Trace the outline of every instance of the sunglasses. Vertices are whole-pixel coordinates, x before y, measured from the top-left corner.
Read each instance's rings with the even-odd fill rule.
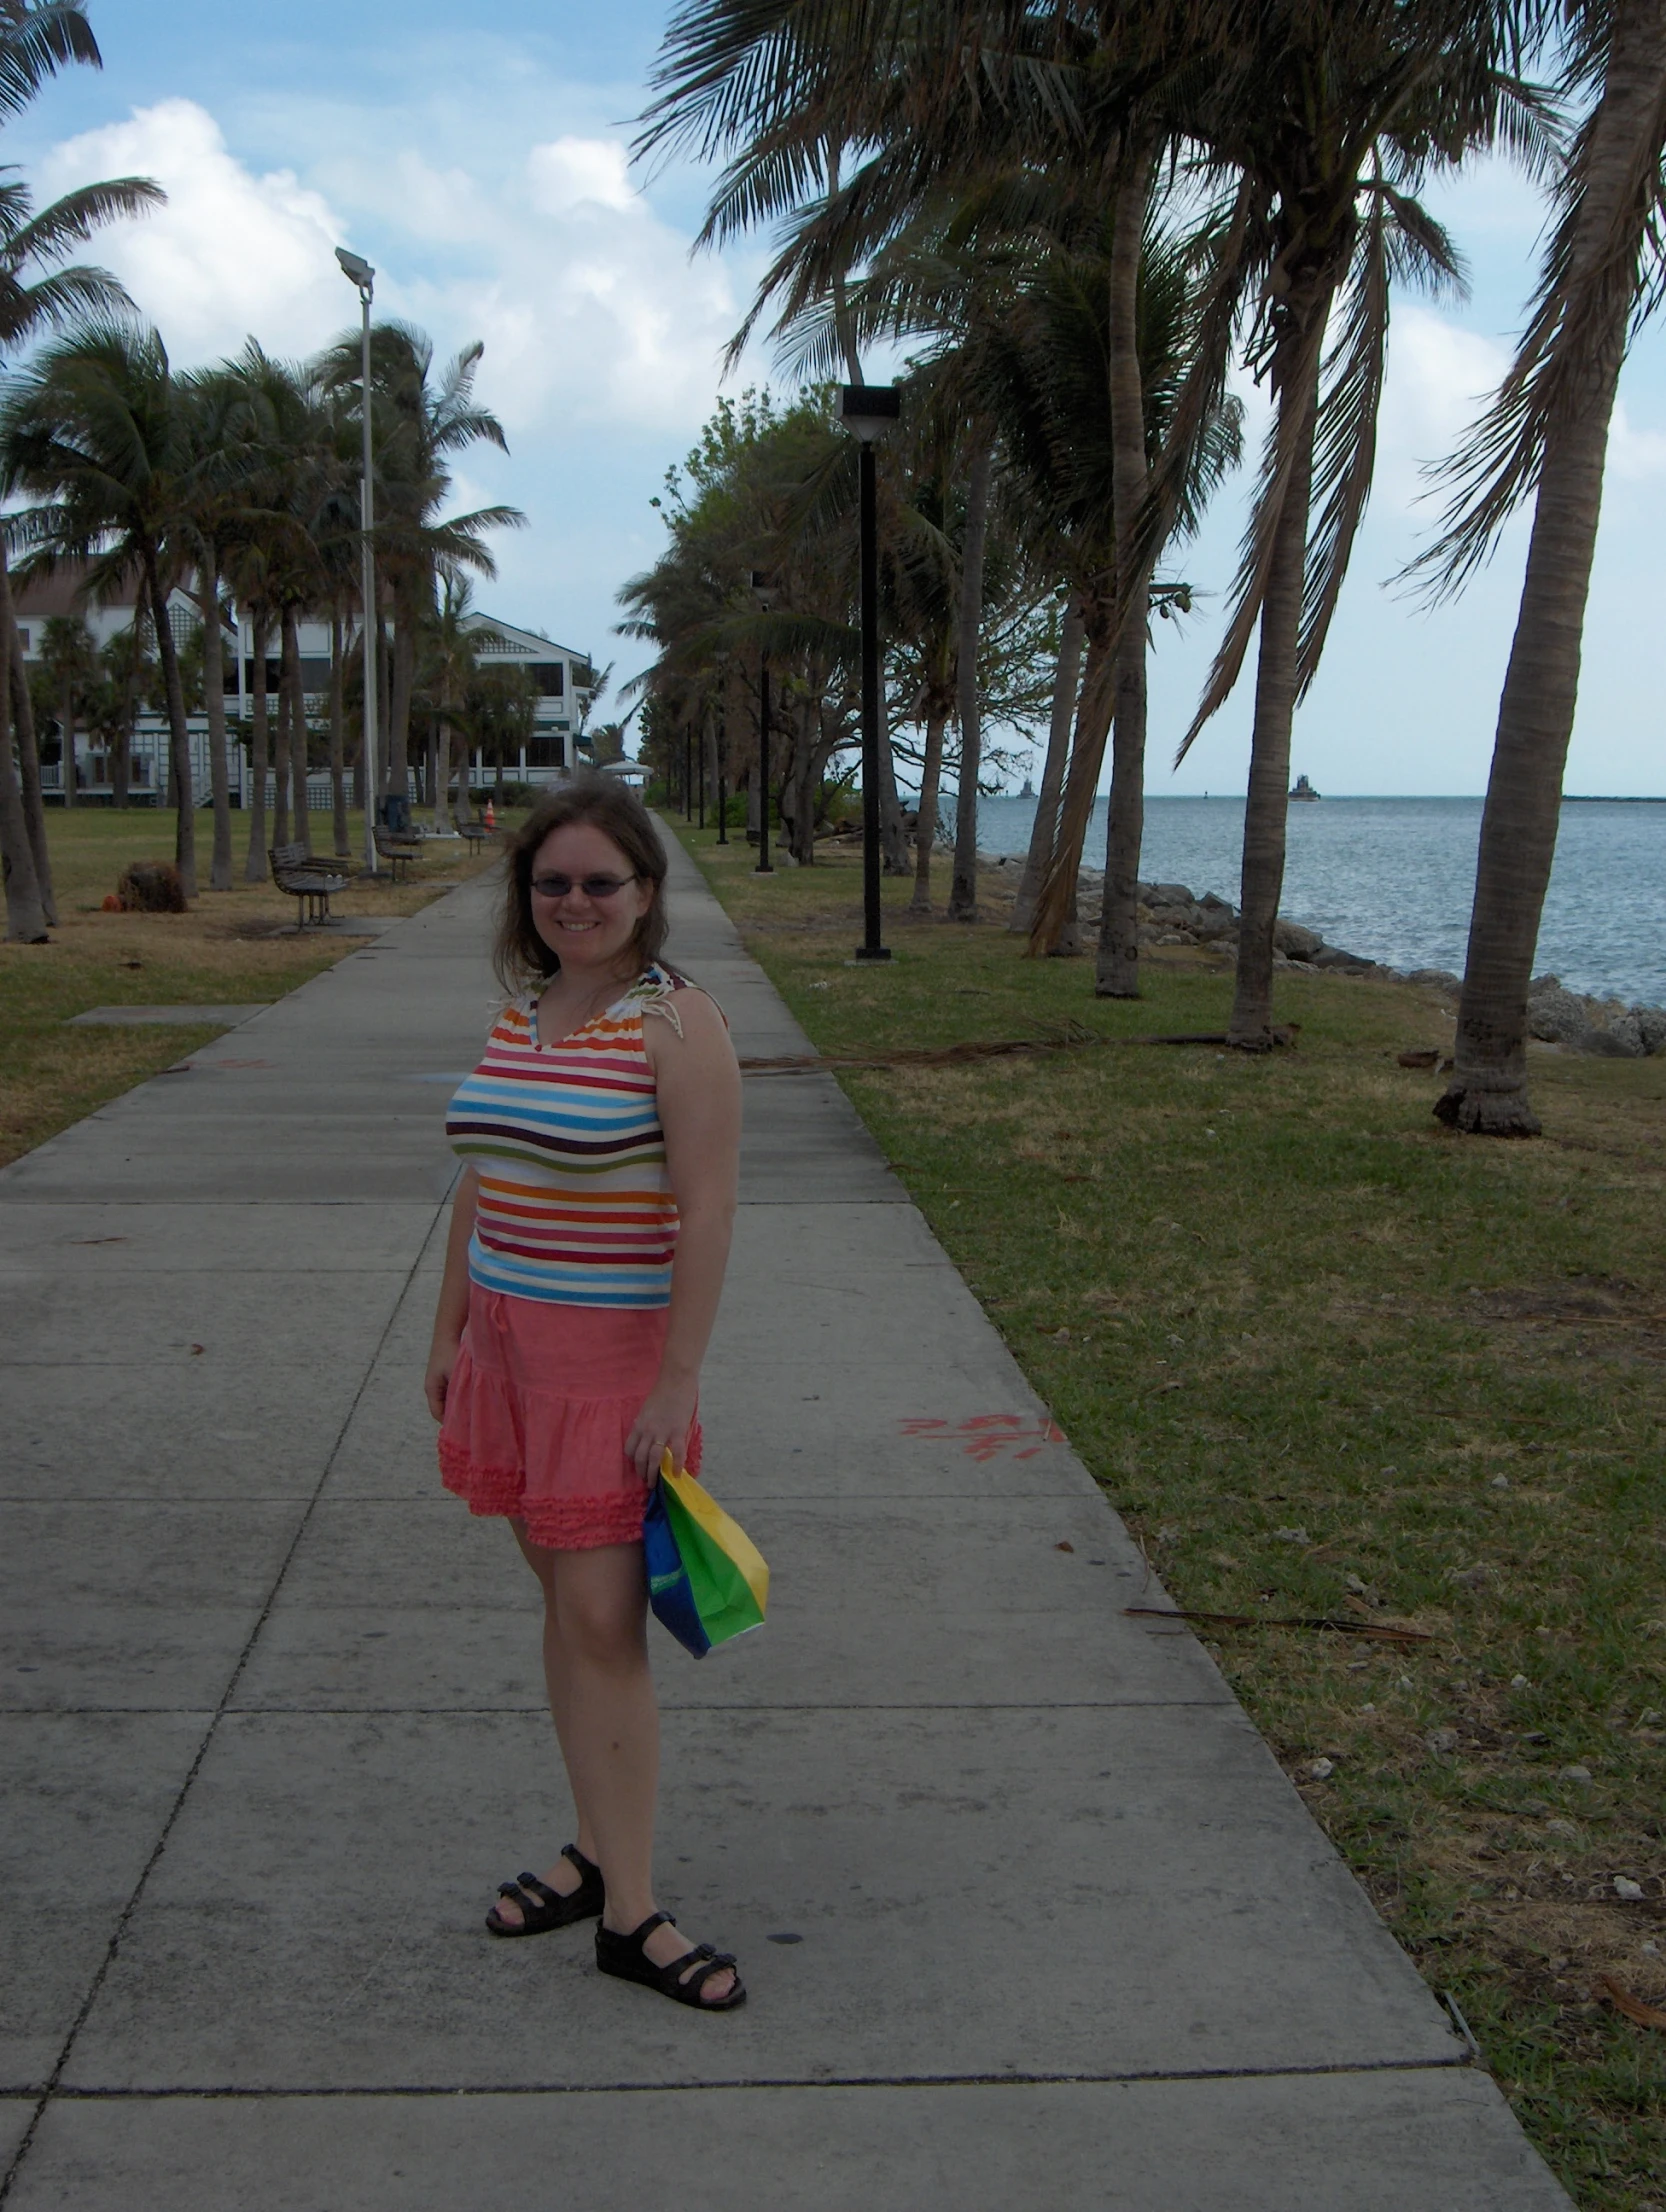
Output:
[[[636,874],[621,876],[594,874],[576,880],[564,874],[551,873],[530,878],[530,888],[535,894],[553,900],[565,898],[577,887],[589,900],[600,901],[610,898],[636,879]]]

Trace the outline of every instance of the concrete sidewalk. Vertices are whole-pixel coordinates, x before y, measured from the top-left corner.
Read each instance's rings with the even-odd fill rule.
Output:
[[[571,1833],[539,1687],[535,1592],[503,1532],[443,1495],[420,1391],[451,1173],[438,1113],[490,1020],[484,885],[462,889],[0,1175],[4,1380],[5,1945],[0,1950],[0,2139],[16,2212],[528,2212],[848,2212],[856,2205],[949,2212],[1548,2212],[1567,2203],[1189,1634],[1125,1619],[1142,1563],[830,1078],[752,1081],[737,1254],[704,1392],[709,1478],[772,1561],[771,1626],[698,1667],[655,1632],[667,1721],[661,1894],[691,1932],[741,1954],[752,2002],[705,2019],[593,1974],[588,1931],[493,1945],[479,1924],[497,1883]],[[723,1000],[743,1053],[805,1050],[803,1037],[679,852],[673,955]]]

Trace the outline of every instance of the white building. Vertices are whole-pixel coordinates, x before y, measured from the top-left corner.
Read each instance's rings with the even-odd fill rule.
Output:
[[[465,628],[483,635],[476,656],[483,666],[514,664],[526,669],[535,686],[533,729],[517,761],[505,761],[505,778],[534,785],[555,781],[576,764],[580,730],[594,682],[589,656],[536,633],[476,612],[465,618]],[[134,626],[135,591],[128,587],[103,604],[83,603],[78,596],[81,572],[67,568],[56,577],[16,589],[16,610],[27,665],[41,661],[44,624],[52,616],[80,616],[100,649]],[[159,801],[165,788],[168,732],[165,716],[146,708],[137,716],[130,756],[130,796],[139,803]],[[246,722],[260,678],[253,659],[253,623],[241,610],[222,629],[227,718]],[[303,619],[298,630],[307,718],[315,727],[328,717],[331,638],[329,621]],[[110,796],[110,756],[104,745],[81,730],[76,737],[77,791],[96,801]],[[206,715],[188,717],[196,801],[206,805],[210,797]],[[196,630],[200,615],[189,591],[177,588],[169,598],[169,621],[177,644],[183,646]],[[243,743],[227,746],[232,805],[242,807],[248,799],[249,764]],[[477,750],[470,760],[470,784],[480,790],[496,782],[497,766]],[[411,768],[419,775],[426,755],[426,733],[414,722],[411,737]],[[269,645],[264,674],[274,714],[280,661]],[[43,789],[53,795],[62,791],[62,762],[42,764]],[[328,778],[312,772],[318,807],[330,804]]]

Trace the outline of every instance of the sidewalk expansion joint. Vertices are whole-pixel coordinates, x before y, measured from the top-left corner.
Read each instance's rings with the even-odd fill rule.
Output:
[[[1448,2059],[1413,2058],[1315,2065],[1092,2071],[1009,2071],[997,2073],[831,2074],[815,2076],[717,2076],[675,2081],[543,2082],[476,2086],[428,2083],[242,2087],[234,2084],[104,2087],[64,2086],[47,2093],[53,2103],[256,2100],[273,2102],[352,2098],[483,2098],[703,2093],[718,2090],[797,2091],[890,2088],[1113,2086],[1126,2084],[1317,2079],[1415,2073],[1443,2074],[1470,2066],[1469,2054],[1461,2049]]]

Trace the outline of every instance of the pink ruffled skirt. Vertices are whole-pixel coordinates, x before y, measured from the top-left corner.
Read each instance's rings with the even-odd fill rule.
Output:
[[[620,1310],[558,1304],[497,1294],[473,1285],[461,1350],[449,1381],[438,1449],[444,1487],[465,1500],[473,1514],[519,1518],[532,1542],[544,1548],[575,1550],[640,1541],[649,1490],[625,1452],[626,1439],[659,1368],[669,1309]],[[697,1422],[688,1441],[689,1471],[699,1469],[701,1437]]]

